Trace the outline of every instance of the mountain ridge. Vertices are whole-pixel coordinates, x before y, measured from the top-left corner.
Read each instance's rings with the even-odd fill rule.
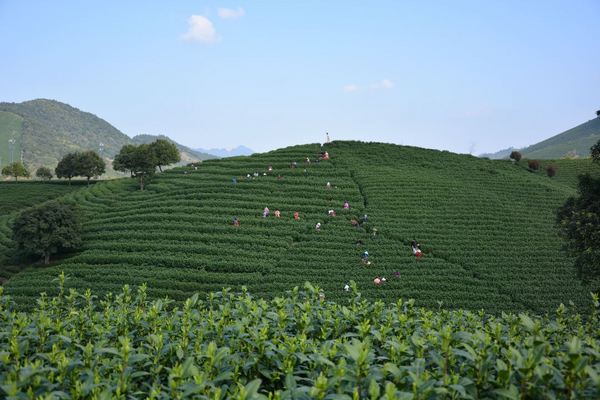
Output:
[[[2,146],[3,150],[0,154],[1,165],[6,165],[12,160],[21,160],[30,168],[34,169],[40,166],[54,168],[62,157],[69,152],[91,150],[97,151],[103,158],[110,162],[125,144],[136,144],[136,140],[122,132],[105,120],[92,113],[81,110],[66,103],[50,99],[35,99],[17,103],[4,102],[0,103],[0,140],[3,144],[11,140],[9,150]],[[215,157],[208,157],[170,139],[185,153],[182,158],[188,162],[198,161]]]
[[[255,151],[243,145],[239,145],[231,149],[221,148],[210,148],[212,149],[196,148],[195,150],[203,153],[207,153],[221,158],[237,156],[247,156],[251,155],[255,153]]]

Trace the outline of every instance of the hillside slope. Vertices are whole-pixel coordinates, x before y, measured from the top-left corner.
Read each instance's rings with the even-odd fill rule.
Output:
[[[600,116],[536,144],[532,145],[521,150],[524,157],[535,159],[556,159],[574,156],[588,158],[591,146],[600,140]]]
[[[20,270],[20,266],[14,265],[15,246],[12,240],[11,224],[17,213],[27,208],[64,195],[87,186],[85,181],[75,181],[70,184],[66,182],[55,181],[51,182],[37,182],[0,182],[0,285],[4,282],[12,275]]]
[[[365,297],[393,302],[400,298],[415,298],[418,305],[430,307],[484,309],[490,312],[530,310],[543,313],[569,301],[588,309],[589,290],[576,279],[571,260],[564,256],[554,225],[554,210],[575,190],[573,181],[547,178],[543,173],[530,173],[519,165],[438,151],[376,143],[336,142],[326,146],[333,160],[314,163],[320,145],[296,146],[254,156],[205,161],[199,168],[173,169],[157,176],[144,192],[136,190],[135,182],[128,179],[99,183],[95,187],[68,196],[86,211],[84,251],[50,268],[32,268],[11,278],[5,289],[22,305],[32,304],[41,287],[53,292],[46,284],[62,270],[70,276],[69,285],[79,288],[93,287],[96,293],[115,292],[125,283],[136,285],[148,282],[150,296],[182,300],[196,291],[204,293],[226,287],[238,290],[243,286],[261,296],[272,297],[308,280],[321,286],[327,298],[345,299],[344,284],[353,279]],[[411,239],[419,240],[425,252],[425,258],[417,263],[408,244]],[[367,213],[370,221],[364,228],[353,228],[349,220]],[[260,216],[264,207],[281,210],[282,218]],[[571,170],[592,169],[588,160],[576,160]],[[359,259],[363,250],[369,250],[371,265],[366,267]],[[375,276],[387,277],[387,283],[377,287],[372,284]],[[337,209],[338,217],[327,217],[328,209]],[[231,225],[234,216],[242,220],[239,228]],[[349,201],[351,210],[342,210],[343,201]],[[291,218],[294,211],[301,213],[299,222]],[[302,162],[307,156],[314,160],[309,165]],[[315,223],[322,222],[321,231],[315,231]],[[289,168],[292,161],[298,161],[298,168]]]
[[[91,113],[85,112],[66,104],[54,100],[42,99],[37,99],[20,103],[0,103],[0,139],[5,143],[5,139],[14,135],[17,139],[17,147],[14,158],[20,157],[20,151],[23,150],[23,160],[32,170],[42,165],[54,168],[58,162],[66,153],[74,151],[93,150],[97,151],[105,158],[112,159],[119,151],[123,145],[135,143],[132,139],[104,120]],[[192,151],[185,155],[189,161],[198,161],[205,156]],[[2,163],[6,165],[6,151],[2,149]]]

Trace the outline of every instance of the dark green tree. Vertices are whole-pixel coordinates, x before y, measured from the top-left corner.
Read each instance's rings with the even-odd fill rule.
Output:
[[[18,182],[18,177],[29,177],[29,173],[28,171],[22,163],[18,162],[14,162],[6,166],[2,169],[2,175],[7,176],[14,177],[16,182],[17,180]]]
[[[48,264],[50,260],[50,255],[77,248],[81,245],[81,228],[76,211],[73,206],[56,201],[50,201],[26,210],[17,217],[12,225],[13,237],[18,249],[29,254],[40,256],[44,264]]]
[[[104,161],[96,152],[92,151],[88,151],[81,153],[77,153],[75,173],[78,176],[86,177],[88,186],[89,186],[89,182],[92,177],[96,177],[102,175],[105,171],[106,165]]]
[[[578,196],[570,197],[558,211],[557,220],[560,235],[567,241],[566,250],[569,255],[575,257],[575,265],[581,278],[585,280],[598,280],[600,276],[600,178],[594,178],[589,173],[579,177],[578,190]]]
[[[51,180],[53,177],[53,175],[50,169],[46,167],[42,166],[43,167],[39,167],[36,171],[36,177],[45,180]]]
[[[78,153],[67,153],[59,162],[55,169],[55,173],[58,178],[67,178],[70,184],[73,177],[78,175],[77,172],[77,164],[79,156]]]
[[[560,234],[567,242],[565,247],[568,254],[575,257],[575,265],[581,278],[593,282],[595,291],[600,289],[600,178],[596,178],[589,174],[578,176],[578,195],[570,197],[557,213],[557,222]],[[600,150],[600,141],[591,148],[592,162],[599,162]]]
[[[143,144],[138,146],[128,145],[123,146],[120,153],[116,155],[113,163],[113,167],[115,170],[124,172],[129,171],[133,177],[138,178],[140,187],[140,190],[144,190],[146,180],[155,173],[157,163],[154,152],[149,144]]]
[[[152,150],[158,167],[162,173],[162,166],[165,166],[176,163],[180,161],[180,153],[176,146],[171,142],[167,140],[163,139],[159,139],[149,144]]]
[[[600,139],[596,144],[591,147],[590,152],[591,150],[591,155],[592,161],[599,164],[600,166]]]
[[[137,146],[129,144],[123,146],[120,151],[115,157],[113,161],[113,169],[116,171],[129,172],[131,177],[133,177],[133,170],[134,168],[133,163],[133,159],[134,155],[137,150]]]

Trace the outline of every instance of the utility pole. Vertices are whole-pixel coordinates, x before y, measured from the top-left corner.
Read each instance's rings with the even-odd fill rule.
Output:
[[[14,155],[13,157],[14,150],[14,146],[16,142],[17,141],[13,138],[12,138],[8,140],[10,152],[10,155],[11,165],[14,161]]]

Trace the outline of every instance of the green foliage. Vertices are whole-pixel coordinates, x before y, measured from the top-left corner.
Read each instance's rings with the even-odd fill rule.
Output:
[[[159,139],[149,144],[150,148],[153,153],[156,165],[162,173],[162,167],[165,166],[176,163],[180,161],[180,154],[175,144],[167,140],[163,139]]]
[[[18,162],[13,163],[8,165],[2,168],[2,175],[9,177],[13,177],[17,181],[19,177],[29,177],[29,172],[22,163]]]
[[[51,182],[45,181],[32,181],[15,183],[13,180],[8,182],[0,182],[0,284],[2,284],[13,275],[17,273],[25,267],[24,265],[19,265],[16,258],[16,245],[12,239],[12,222],[19,211],[66,194],[80,188],[80,185],[68,186],[65,182],[55,181]]]
[[[89,186],[89,182],[92,177],[97,177],[103,174],[106,169],[106,165],[103,159],[94,151],[81,152],[69,153],[63,157],[56,167],[55,171],[58,178],[67,178],[70,182],[73,177],[77,176],[86,177]]]
[[[20,159],[21,152],[22,132],[23,118],[15,114],[8,112],[0,111],[0,169],[10,163]],[[14,140],[14,144],[8,142]],[[12,154],[12,161],[11,158],[11,152]]]
[[[36,177],[41,179],[50,181],[53,177],[53,175],[50,169],[46,167],[39,167],[36,171]]]
[[[50,201],[24,211],[16,218],[12,225],[13,237],[18,249],[30,254],[42,257],[44,264],[48,264],[51,255],[64,251],[78,248],[81,244],[81,225],[74,207],[57,201]]]
[[[506,313],[496,317],[462,310],[434,312],[413,306],[415,301],[398,301],[389,305],[364,300],[359,293],[349,293],[347,302],[339,303],[323,301],[319,296],[320,288],[307,283],[302,291],[296,288],[270,301],[256,300],[246,291],[236,295],[228,291],[209,294],[203,301],[197,294],[187,299],[176,309],[168,299],[149,301],[147,287],[141,286],[135,293],[126,285],[118,295],[99,298],[91,291],[79,292],[68,289],[69,279],[61,274],[56,297],[40,296],[32,313],[16,313],[9,297],[0,296],[0,392],[0,396],[8,398],[49,398],[60,393],[62,398],[143,398],[164,399],[181,398],[232,399],[331,399],[536,398],[563,398],[596,399],[600,397],[600,332],[597,296],[590,316],[584,318],[563,306],[547,317]]]
[[[155,152],[151,145],[143,144],[138,146],[130,145],[123,146],[119,154],[116,155],[113,163],[113,167],[115,170],[124,172],[129,171],[132,177],[137,177],[139,181],[140,190],[144,191],[145,179],[154,174],[158,163]]]
[[[569,255],[575,257],[575,264],[582,279],[594,281],[595,289],[600,291],[600,178],[594,178],[588,174],[579,177],[578,197],[570,197],[559,210],[557,216],[557,221],[560,233],[567,242],[565,248]]]
[[[101,176],[106,170],[106,165],[104,161],[96,152],[92,151],[88,151],[78,154],[76,161],[76,170],[75,172],[77,176],[87,177],[88,186],[91,178]]]
[[[70,182],[73,177],[77,176],[77,165],[78,153],[69,153],[63,157],[58,163],[57,167],[55,169],[55,173],[58,178],[67,178]]]
[[[590,155],[592,159],[592,161],[599,164],[600,166],[600,140],[598,140],[598,142],[590,148]]]

